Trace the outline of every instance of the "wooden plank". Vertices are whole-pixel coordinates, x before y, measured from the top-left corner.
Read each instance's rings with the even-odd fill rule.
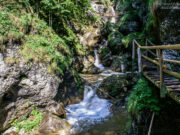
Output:
[[[165,82],[165,85],[168,86],[175,85],[179,85],[180,83],[178,82]]]
[[[174,45],[164,45],[150,46],[139,46],[139,48],[144,49],[157,49],[164,50],[167,49],[165,50],[172,49],[177,50],[175,49],[180,49],[180,44],[176,44]]]

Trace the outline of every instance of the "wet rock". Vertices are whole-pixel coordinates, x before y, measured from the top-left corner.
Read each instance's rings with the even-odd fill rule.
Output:
[[[129,79],[128,81],[125,77],[121,77],[117,75],[113,75],[109,77],[108,77],[105,79],[103,81],[99,87],[102,91],[108,93],[110,96],[117,97],[123,92],[127,93],[126,92],[127,88],[130,84]]]
[[[93,64],[92,63],[86,68],[84,68],[82,72],[84,73],[95,74],[99,74],[97,73],[103,72]]]
[[[46,110],[50,112],[50,113],[58,116],[61,117],[65,118],[66,116],[66,112],[65,114],[63,103],[51,102],[52,103],[48,103],[47,107],[46,105]]]
[[[78,57],[73,57],[73,61],[72,64],[73,70],[74,68],[77,72],[81,72],[83,69],[83,57],[77,56]]]
[[[54,115],[50,114],[45,114],[41,125],[40,126],[38,130],[38,135],[46,135],[57,134],[70,135],[70,124],[66,121]]]

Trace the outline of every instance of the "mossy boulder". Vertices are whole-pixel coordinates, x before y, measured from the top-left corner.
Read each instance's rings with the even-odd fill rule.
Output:
[[[130,82],[128,82],[128,80],[124,77],[123,77],[116,75],[111,75],[113,76],[108,77],[105,79],[104,79],[99,88],[103,91],[107,93],[111,96],[113,97],[117,97],[123,92],[127,90],[127,86],[129,86]]]
[[[116,31],[114,32],[112,32],[108,37],[108,46],[111,51],[113,55],[117,55],[121,53],[124,48],[124,44],[123,46],[121,39],[122,41],[123,36],[120,32]]]

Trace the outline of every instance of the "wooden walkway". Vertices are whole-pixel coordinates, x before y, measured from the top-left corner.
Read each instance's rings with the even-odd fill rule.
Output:
[[[180,65],[180,61],[175,60],[165,59],[163,57],[163,50],[171,50],[175,49],[176,50],[180,50],[180,44],[174,45],[156,45],[151,42],[152,41],[146,40],[146,42],[144,46],[143,46],[138,43],[137,40],[133,40],[132,58],[134,62],[136,59],[136,48],[137,50],[138,70],[144,76],[156,86],[160,89],[160,96],[162,97],[166,97],[164,96],[168,95],[177,102],[180,103],[180,73],[176,72],[167,68],[167,63],[170,64]]]

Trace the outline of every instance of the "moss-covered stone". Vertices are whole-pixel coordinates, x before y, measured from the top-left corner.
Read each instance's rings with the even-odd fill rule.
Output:
[[[124,77],[116,76],[118,75],[113,75],[109,77],[108,77],[105,79],[103,81],[100,86],[100,89],[104,91],[105,92],[106,92],[110,95],[114,97],[119,96],[120,93],[122,92],[124,88],[128,86],[130,84]]]

